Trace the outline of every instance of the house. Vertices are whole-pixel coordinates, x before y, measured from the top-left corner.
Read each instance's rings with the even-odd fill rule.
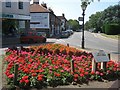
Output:
[[[31,18],[30,23],[30,27],[31,29],[36,31],[39,32],[45,32],[47,36],[48,37],[52,37],[58,35],[60,33],[61,21],[54,13],[52,10],[53,9],[48,8],[50,9],[47,8],[46,4],[41,4],[40,6],[39,1],[40,0],[33,0],[33,4],[30,5],[30,14]]]
[[[0,0],[0,1],[2,5],[2,12],[0,16],[0,21],[2,21],[2,34],[3,40],[2,40],[3,42],[1,43],[6,44],[12,44],[19,43],[19,37],[22,32],[25,32],[30,29],[30,19],[31,19],[29,10],[30,4],[30,0]]]
[[[58,17],[61,21],[61,27],[62,31],[65,31],[67,28],[67,19],[66,19],[64,14],[61,15],[63,16],[58,16]]]

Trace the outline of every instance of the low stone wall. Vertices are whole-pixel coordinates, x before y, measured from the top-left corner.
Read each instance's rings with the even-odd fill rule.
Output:
[[[7,38],[2,38],[2,45],[10,45],[19,44],[20,42],[20,38],[16,37],[11,37]]]

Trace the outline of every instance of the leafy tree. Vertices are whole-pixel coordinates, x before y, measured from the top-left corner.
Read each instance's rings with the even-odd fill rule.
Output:
[[[120,26],[120,16],[119,18],[120,14],[120,5],[119,4],[117,5],[111,6],[107,8],[103,11],[99,12],[96,12],[96,14],[92,14],[89,18],[89,20],[90,21],[86,22],[85,26],[87,29],[96,28],[96,30],[100,29],[100,31],[102,27],[103,28],[106,24],[110,24],[114,23],[115,24],[119,24]],[[104,33],[104,30],[103,31]]]
[[[68,22],[69,28],[75,31],[80,28],[80,26],[79,21],[70,19],[69,21],[68,19]]]
[[[87,30],[87,32],[90,28],[90,22],[88,20],[85,24],[85,30]]]

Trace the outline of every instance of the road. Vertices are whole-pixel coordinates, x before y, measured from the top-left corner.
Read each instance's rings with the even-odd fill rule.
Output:
[[[97,50],[103,50],[110,53],[116,53],[120,53],[120,52],[118,52],[118,40],[114,40],[102,37],[100,34],[96,33],[92,33],[85,31],[85,49],[92,50],[90,49]],[[47,39],[47,43],[58,43],[67,45],[68,42],[70,46],[75,46],[73,47],[81,48],[82,32],[74,32],[74,34],[68,38],[56,39],[49,38]],[[37,44],[19,44],[15,46],[27,46],[25,47],[32,45],[39,45],[39,43],[35,43]],[[5,46],[2,48],[7,48],[9,46]],[[3,50],[5,49],[1,49]]]
[[[119,41],[115,40],[104,38],[98,34],[92,33],[85,31],[85,48],[87,49],[102,50],[103,50],[110,53],[118,53],[118,42]],[[70,46],[75,46],[73,47],[81,48],[81,42],[82,38],[81,40],[82,34],[82,32],[75,32],[73,35],[68,38],[63,39],[59,39],[55,41],[54,39],[55,43],[59,43],[67,45],[65,44],[69,43]]]

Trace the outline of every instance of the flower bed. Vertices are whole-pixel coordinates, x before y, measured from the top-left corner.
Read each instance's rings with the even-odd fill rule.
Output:
[[[42,88],[46,86],[50,86],[54,87],[59,85],[63,85],[70,84],[73,82],[75,82],[79,84],[83,83],[87,83],[92,80],[97,80],[108,79],[112,77],[116,77],[116,78],[120,77],[120,63],[116,63],[113,61],[109,61],[107,64],[107,70],[105,71],[100,69],[100,63],[98,63],[98,70],[95,72],[91,72],[92,66],[92,59],[93,57],[91,53],[81,51],[74,48],[65,46],[60,44],[46,44],[48,45],[34,46],[33,46],[28,49],[23,48],[21,51],[14,50],[8,49],[6,51],[6,55],[5,60],[7,64],[7,67],[5,73],[7,77],[8,84],[12,86],[13,84],[14,70],[14,66],[17,64],[19,66],[18,71],[17,85],[21,88],[29,88],[33,87],[38,88]],[[75,69],[74,72],[71,72],[71,60],[74,60],[74,65]]]

